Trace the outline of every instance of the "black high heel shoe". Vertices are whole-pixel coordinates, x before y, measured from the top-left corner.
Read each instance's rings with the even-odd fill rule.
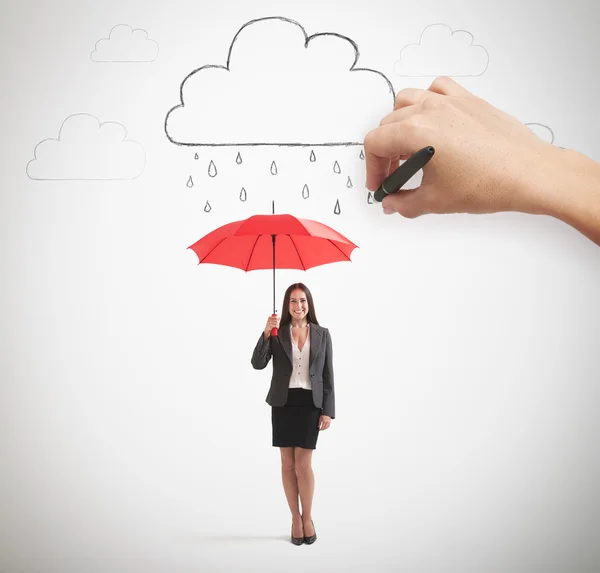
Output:
[[[291,535],[291,542],[295,545],[301,545],[304,543],[305,539],[304,537],[294,537],[293,534],[293,526],[292,524]]]
[[[315,533],[311,536],[304,536],[304,538],[303,539],[305,544],[311,544],[315,542],[317,538],[316,530],[314,527],[314,523],[312,519],[311,518],[311,522],[313,526],[314,532]]]

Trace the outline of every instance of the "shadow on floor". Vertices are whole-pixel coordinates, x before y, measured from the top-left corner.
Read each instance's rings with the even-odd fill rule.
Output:
[[[242,535],[226,534],[221,535],[197,535],[189,537],[190,540],[204,542],[223,542],[258,541],[266,541],[270,540],[277,541],[285,541],[290,543],[290,535],[252,535],[246,534]]]

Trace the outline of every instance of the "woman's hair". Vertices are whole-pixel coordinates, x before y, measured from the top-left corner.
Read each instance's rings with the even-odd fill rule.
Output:
[[[307,286],[302,283],[294,283],[287,288],[284,296],[281,314],[280,328],[285,325],[291,322],[291,316],[289,312],[289,308],[291,293],[296,289],[302,290],[305,293],[309,308],[307,315],[307,322],[319,325],[316,314],[312,295]]]

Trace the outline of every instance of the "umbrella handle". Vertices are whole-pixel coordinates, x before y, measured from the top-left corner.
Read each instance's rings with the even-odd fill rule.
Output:
[[[278,332],[278,328],[274,327],[271,331],[271,336],[277,336]],[[274,313],[270,316],[275,317],[278,315],[275,313]]]

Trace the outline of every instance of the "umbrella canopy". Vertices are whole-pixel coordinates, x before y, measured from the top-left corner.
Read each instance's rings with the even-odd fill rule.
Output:
[[[275,296],[275,269],[293,269],[306,270],[310,268],[335,262],[350,261],[350,254],[358,246],[333,229],[317,221],[297,218],[289,214],[255,215],[243,220],[226,224],[212,231],[187,248],[196,252],[200,264],[216,264],[238,268],[246,272],[254,270],[273,269],[273,313],[276,313]],[[273,335],[277,329],[273,329]]]
[[[199,263],[211,263],[239,268],[246,272],[261,269],[295,269],[306,270],[313,267],[341,261],[350,261],[350,254],[358,246],[333,229],[317,221],[297,218],[288,214],[254,215],[245,220],[229,223],[210,232],[188,248],[192,249],[199,258]],[[274,243],[275,241],[275,264],[273,260]]]

